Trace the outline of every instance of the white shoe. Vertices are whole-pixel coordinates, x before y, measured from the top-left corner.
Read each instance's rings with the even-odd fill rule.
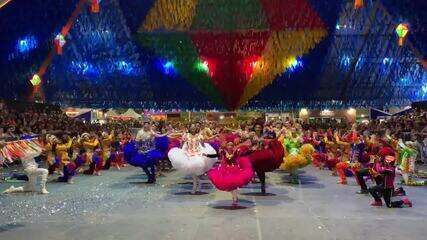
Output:
[[[19,192],[23,192],[23,188],[21,187],[16,187],[12,186],[10,187],[2,192],[4,193],[2,194],[6,194]]]
[[[15,188],[16,187],[12,186],[2,192],[4,194],[8,194],[12,192]]]
[[[42,188],[40,192],[42,194],[49,194],[49,193],[46,188]]]

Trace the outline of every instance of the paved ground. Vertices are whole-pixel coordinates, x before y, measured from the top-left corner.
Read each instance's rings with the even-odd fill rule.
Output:
[[[218,239],[222,240],[247,239],[374,239],[424,239],[427,232],[427,187],[407,187],[407,191],[414,204],[414,208],[395,209],[369,207],[370,197],[353,194],[357,189],[354,179],[350,179],[350,186],[341,186],[336,184],[336,178],[329,176],[329,172],[306,168],[299,185],[290,185],[283,182],[287,175],[280,172],[270,173],[268,179],[270,196],[257,196],[258,185],[252,184],[240,191],[241,207],[235,210],[230,207],[230,194],[214,190],[208,181],[204,181],[203,190],[206,194],[192,196],[187,193],[191,190],[190,180],[184,178],[174,171],[159,179],[157,184],[153,186],[142,184],[145,178],[138,169],[130,168],[120,171],[111,170],[98,177],[78,176],[74,185],[50,183],[47,189],[52,193],[47,196],[35,194],[8,195],[0,195],[0,239],[103,239],[144,239]],[[11,184],[0,184],[1,191]]]

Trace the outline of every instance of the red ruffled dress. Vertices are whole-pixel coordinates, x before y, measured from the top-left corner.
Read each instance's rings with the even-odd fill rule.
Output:
[[[264,172],[270,172],[276,170],[282,164],[284,156],[284,149],[282,144],[277,140],[270,140],[265,142],[266,147],[263,149],[255,151],[248,156],[251,160],[254,171],[258,173]]]

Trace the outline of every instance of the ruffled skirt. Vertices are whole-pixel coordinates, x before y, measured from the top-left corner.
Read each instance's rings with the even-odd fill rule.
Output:
[[[173,167],[180,172],[187,175],[201,175],[208,171],[214,165],[218,158],[210,158],[203,156],[203,154],[208,155],[213,155],[217,153],[210,145],[205,143],[204,146],[201,146],[201,151],[199,155],[189,156],[183,149],[179,148],[173,148],[169,151],[168,156],[171,162]]]
[[[276,140],[272,140],[268,145],[267,149],[258,150],[248,155],[252,163],[253,169],[257,172],[268,172],[273,171],[278,168],[282,164],[284,155],[284,149],[282,144]]]
[[[136,167],[148,167],[156,165],[160,159],[161,160],[163,157],[163,155],[161,151],[157,150],[151,150],[145,153],[141,153],[139,152],[129,159],[128,163],[133,166]]]
[[[232,191],[236,189],[240,188],[246,185],[250,182],[254,175],[254,173],[251,164],[250,159],[246,157],[241,157],[237,159],[236,164],[232,165],[225,164],[221,164],[218,166],[210,170],[208,173],[209,178],[215,187],[220,190],[225,191]]]

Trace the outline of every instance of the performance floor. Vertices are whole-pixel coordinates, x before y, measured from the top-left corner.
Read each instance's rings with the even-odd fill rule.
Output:
[[[149,240],[164,239],[215,239],[224,240],[243,239],[299,239],[340,239],[388,239],[426,239],[427,227],[427,187],[406,187],[407,193],[414,204],[414,208],[393,209],[369,207],[371,197],[355,194],[357,187],[354,178],[350,178],[348,187],[336,184],[337,178],[330,176],[328,171],[321,171],[308,167],[302,174],[300,185],[292,185],[285,183],[287,174],[277,172],[268,174],[268,191],[270,196],[258,196],[259,186],[253,183],[240,191],[241,208],[235,209],[230,208],[230,194],[216,191],[207,180],[203,180],[203,194],[195,196],[189,195],[191,188],[190,178],[185,179],[176,172],[169,173],[164,177],[159,178],[156,185],[144,185],[145,178],[141,170],[129,167],[120,171],[111,170],[98,177],[94,176],[77,176],[74,185],[58,183],[48,183],[50,194],[46,196],[37,194],[0,195],[0,239],[44,239],[103,239],[127,239]],[[12,184],[0,184],[1,191]]]

